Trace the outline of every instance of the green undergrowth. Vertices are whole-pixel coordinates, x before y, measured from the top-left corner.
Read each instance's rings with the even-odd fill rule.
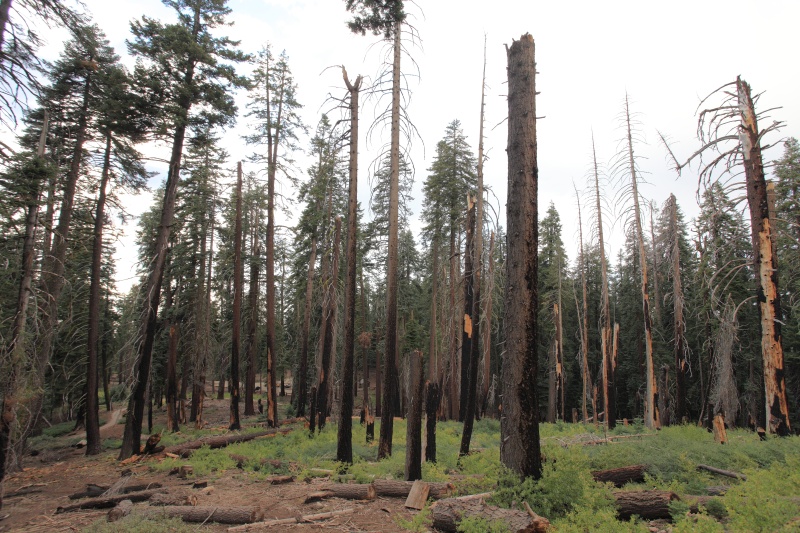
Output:
[[[144,517],[134,513],[114,523],[108,523],[106,518],[99,519],[83,530],[86,533],[118,533],[121,531],[128,533],[185,533],[196,532],[198,529],[197,525],[193,524],[184,523],[181,518],[153,517]]]

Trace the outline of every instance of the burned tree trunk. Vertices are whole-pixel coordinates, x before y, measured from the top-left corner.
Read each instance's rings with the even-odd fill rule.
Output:
[[[312,300],[317,247],[317,238],[315,232],[311,238],[311,250],[309,260],[305,296],[304,307],[303,330],[301,338],[301,344],[298,383],[298,416],[305,416],[306,412],[307,394],[308,354]]]
[[[738,108],[741,120],[739,131],[745,174],[747,198],[750,214],[756,271],[758,275],[757,298],[760,315],[762,357],[766,399],[765,410],[766,423],[764,427],[769,432],[784,436],[790,435],[790,425],[786,392],[781,326],[782,315],[778,279],[777,257],[773,253],[773,243],[775,231],[770,222],[767,190],[760,143],[762,133],[757,126],[757,118],[749,84],[737,77],[736,83]]]
[[[346,463],[352,463],[352,416],[354,401],[353,383],[355,340],[356,272],[356,258],[357,246],[356,239],[357,221],[358,129],[358,108],[359,92],[362,80],[361,75],[351,84],[343,67],[343,77],[349,93],[350,119],[349,184],[346,265],[346,279],[344,316],[344,351],[342,365],[342,386],[341,409],[337,439],[337,460]]]
[[[470,361],[472,341],[472,332],[474,325],[472,321],[472,313],[474,293],[473,278],[473,256],[472,252],[474,236],[475,208],[473,196],[467,193],[467,208],[465,234],[463,286],[463,310],[461,324],[461,343],[459,404],[458,419],[463,422],[466,416],[469,388],[469,379],[471,366]]]
[[[472,334],[478,327],[478,322],[472,320],[476,315],[479,304],[474,301],[474,284],[476,280],[474,273],[475,266],[474,259],[475,209],[474,198],[468,193],[468,205],[465,256],[465,308],[464,323],[464,334],[462,348],[462,377],[466,375],[466,397],[462,394],[463,421],[464,423],[459,455],[468,455],[476,409],[477,375],[479,347]],[[463,356],[464,350],[468,353],[465,361]]]
[[[423,377],[423,357],[421,351],[415,351],[410,354],[410,367],[408,388],[409,398],[409,403],[407,419],[405,475],[405,481],[413,481],[422,478],[422,445],[421,424],[424,388]]]
[[[392,399],[396,392],[394,388],[397,380],[396,356],[397,352],[398,265],[399,171],[400,108],[401,21],[395,23],[394,33],[392,83],[391,131],[390,154],[390,180],[388,253],[387,266],[387,294],[386,311],[384,397],[379,441],[378,460],[392,455],[393,418],[394,414],[391,405]]]
[[[536,389],[537,363],[537,259],[538,253],[537,200],[538,175],[536,127],[534,40],[530,34],[525,34],[507,49],[508,69],[508,180],[507,213],[508,235],[506,272],[505,311],[506,351],[503,363],[502,377],[504,394],[501,421],[501,462],[523,476],[538,478],[541,474],[538,405]]]
[[[429,462],[436,463],[436,431],[437,413],[439,406],[440,394],[439,385],[435,382],[427,382],[425,388],[426,433],[425,459]]]
[[[178,406],[177,367],[177,350],[179,337],[178,324],[172,323],[169,327],[169,340],[168,349],[166,385],[167,421],[167,430],[173,432],[179,432]]]
[[[236,213],[234,236],[233,308],[231,363],[231,385],[230,419],[229,430],[240,430],[239,411],[239,375],[241,312],[243,281],[242,248],[242,166],[240,161],[237,168]]]
[[[482,412],[484,417],[489,407],[489,396],[491,381],[491,342],[492,320],[492,299],[494,287],[494,251],[495,235],[493,231],[490,236],[490,241],[488,253],[488,261],[487,282],[484,313],[486,326],[486,330],[483,336],[483,385],[481,405]]]

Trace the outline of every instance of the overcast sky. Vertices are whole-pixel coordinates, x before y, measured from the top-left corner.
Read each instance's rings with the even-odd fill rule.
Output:
[[[413,158],[416,171],[412,227],[417,228],[422,184],[447,123],[459,118],[469,142],[477,153],[483,45],[487,39],[486,148],[489,158],[485,168],[486,185],[493,189],[492,203],[504,213],[506,194],[506,45],[529,31],[536,41],[537,79],[537,115],[544,118],[538,122],[539,210],[542,215],[552,200],[562,217],[564,239],[571,260],[577,255],[577,218],[572,183],[584,189],[591,162],[591,136],[594,131],[599,162],[607,167],[623,135],[618,118],[627,91],[644,141],[637,148],[644,177],[649,183],[639,193],[661,205],[672,191],[688,219],[696,215],[696,168],[677,179],[656,136],[656,128],[669,136],[679,157],[686,156],[696,148],[696,110],[701,98],[740,75],[752,85],[754,93],[765,91],[760,107],[783,106],[771,116],[786,123],[781,136],[800,136],[800,73],[796,67],[800,36],[795,27],[800,19],[800,2],[789,0],[720,0],[657,2],[638,1],[574,2],[433,0],[406,5],[420,41],[407,47],[417,67],[405,56],[403,70],[408,77],[411,101],[408,112],[421,137],[413,140]],[[359,73],[373,79],[379,70],[383,49],[377,37],[351,35],[345,24],[349,17],[342,0],[230,0],[232,27],[222,31],[241,42],[242,51],[255,52],[269,41],[277,53],[284,49],[299,87],[298,99],[303,106],[302,115],[313,133],[328,94],[343,95],[340,70],[325,68],[344,64],[352,78]],[[83,0],[96,21],[107,34],[117,53],[125,57],[130,21],[144,14],[170,23],[175,17],[159,0]],[[362,126],[359,197],[365,207],[369,200],[367,173],[378,146],[388,140],[388,131],[379,130],[370,141],[363,137],[368,127]],[[120,290],[128,289],[135,253],[132,225],[118,247]],[[253,152],[241,139],[248,122],[242,117],[236,127],[225,133],[225,145],[231,155],[230,167]],[[135,215],[150,205],[153,197],[145,193],[125,203]],[[54,32],[42,55],[53,59],[61,51],[60,32]],[[622,238],[622,224],[607,228],[613,258]],[[168,147],[150,147],[149,155],[167,159]],[[151,184],[156,185],[165,178],[166,167],[153,164],[161,174]],[[373,104],[367,102],[363,119],[370,120]],[[298,153],[300,178],[308,166]],[[780,156],[782,147],[766,155],[770,160]],[[236,99],[244,109],[246,94]]]

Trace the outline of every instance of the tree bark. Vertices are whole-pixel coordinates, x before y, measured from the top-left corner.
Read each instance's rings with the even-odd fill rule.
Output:
[[[756,293],[760,316],[762,361],[765,386],[765,430],[783,436],[789,436],[791,432],[786,392],[784,358],[781,328],[782,313],[778,280],[778,266],[772,242],[775,238],[775,231],[770,222],[768,197],[760,143],[761,136],[757,123],[757,118],[749,84],[737,76],[737,97],[741,118],[740,133],[745,171],[746,189],[751,222],[752,238],[758,282]]]
[[[309,503],[333,497],[354,500],[374,500],[376,497],[376,488],[371,484],[347,484],[338,483],[325,486],[322,490],[309,493],[303,503]]]
[[[344,351],[342,365],[342,385],[341,410],[337,438],[337,460],[346,463],[353,463],[352,440],[352,416],[354,404],[353,378],[354,374],[356,288],[357,222],[358,166],[358,117],[359,95],[362,79],[360,75],[351,83],[344,68],[342,68],[344,80],[349,93],[350,123],[349,179],[347,234],[345,304],[344,313]]]
[[[634,491],[628,492],[620,491],[614,492],[618,517],[623,520],[628,520],[632,515],[637,515],[642,518],[650,520],[659,519],[667,519],[671,518],[670,509],[670,502],[681,499],[675,493],[668,491],[649,490],[645,491]]]
[[[178,392],[176,371],[177,363],[177,350],[179,337],[178,324],[172,323],[169,327],[169,336],[166,383],[167,424],[167,430],[173,432],[179,432],[178,407]]]
[[[211,522],[225,524],[244,524],[258,522],[264,519],[264,514],[259,507],[232,507],[206,506],[202,507],[184,506],[167,506],[161,508],[149,510],[147,514],[153,516],[180,517],[184,522],[195,523],[204,523]]]
[[[93,241],[89,304],[88,336],[87,343],[88,358],[87,371],[86,428],[87,441],[86,455],[95,455],[101,452],[101,444],[99,428],[98,380],[98,356],[100,325],[101,274],[103,243],[104,210],[106,198],[106,188],[109,180],[112,134],[109,130],[106,134],[106,140],[101,177],[95,215]]]
[[[231,393],[229,430],[240,430],[239,409],[239,371],[241,320],[241,309],[243,285],[242,246],[242,165],[239,161],[237,168],[236,213],[234,235],[234,261],[233,284],[233,310],[232,333],[231,364],[231,380],[232,386]]]
[[[593,471],[592,476],[595,481],[605,483],[607,482],[612,483],[618,488],[630,482],[636,483],[644,481],[644,475],[648,468],[646,464],[635,465],[605,470]]]
[[[477,271],[480,267],[475,265],[476,254],[475,241],[476,205],[473,197],[468,194],[468,205],[465,256],[465,300],[464,333],[462,345],[462,377],[466,376],[466,398],[462,394],[463,422],[464,422],[460,447],[459,456],[468,455],[476,410],[477,383],[479,348],[479,339],[474,338],[474,333],[479,330],[480,306],[475,296],[480,279]],[[466,350],[467,358],[463,360],[463,354]]]
[[[399,498],[406,498],[409,494],[413,486],[413,481],[388,480],[384,479],[375,479],[372,484],[374,486],[377,496]],[[455,487],[450,483],[438,482],[436,483],[429,483],[429,498],[434,499],[440,499],[449,497],[452,493]]]
[[[461,340],[459,415],[459,421],[464,422],[466,418],[469,390],[471,367],[472,337],[474,325],[472,319],[473,303],[474,299],[473,254],[475,227],[475,204],[472,195],[467,193],[467,208],[465,228],[464,264],[463,285],[464,291],[462,320],[460,320],[462,341]]]
[[[687,366],[685,348],[686,350],[685,327],[683,313],[683,293],[681,277],[679,231],[677,223],[677,201],[674,195],[670,195],[669,201],[670,221],[670,234],[674,240],[671,244],[672,254],[673,299],[674,343],[674,354],[676,370],[676,388],[675,417],[677,422],[681,423],[687,415],[686,396],[686,374]]]
[[[588,420],[588,415],[587,402],[591,381],[589,377],[588,358],[588,301],[586,273],[586,260],[583,245],[582,220],[580,198],[576,187],[576,196],[578,211],[579,235],[579,254],[580,259],[578,267],[580,271],[582,294],[582,314],[581,319],[582,327],[580,328],[581,354],[582,388],[582,400],[581,405],[582,413],[582,419],[585,424]]]
[[[601,390],[605,424],[609,430],[614,428],[616,423],[616,413],[614,388],[615,374],[615,368],[610,357],[611,318],[607,259],[605,253],[605,245],[603,232],[602,209],[599,182],[599,174],[594,139],[592,135],[593,157],[593,166],[597,220],[597,228],[599,244],[601,265],[601,276],[602,308],[601,317],[602,325],[601,329],[602,367],[602,381]],[[593,402],[593,416],[597,425],[598,417],[595,398]]]
[[[383,410],[381,421],[378,455],[379,460],[392,454],[393,421],[394,414],[391,405],[392,397],[396,394],[395,387],[397,376],[396,360],[397,352],[398,265],[399,165],[400,115],[400,73],[401,51],[401,30],[402,22],[395,22],[393,52],[390,163],[389,231],[388,240],[386,322],[386,337]]]
[[[112,508],[122,501],[127,500],[134,502],[146,501],[156,494],[168,493],[168,489],[164,488],[158,488],[143,491],[96,498],[86,500],[80,503],[57,508],[56,514],[89,509],[99,509]]]
[[[641,280],[641,289],[645,339],[645,361],[646,373],[645,378],[646,386],[644,424],[649,429],[658,429],[661,425],[658,403],[658,388],[655,374],[653,350],[652,325],[648,287],[648,272],[641,218],[638,189],[638,178],[636,174],[628,101],[626,95],[625,106],[625,114],[627,130],[627,148],[628,162],[631,178],[631,192],[634,209],[634,223],[638,245]]]
[[[299,370],[298,383],[298,416],[305,416],[306,412],[307,395],[308,353],[312,300],[317,247],[316,231],[311,238],[311,247],[306,284],[304,307],[303,330],[301,341],[301,346]]]
[[[336,286],[338,282],[339,258],[339,252],[341,237],[341,217],[336,217],[333,241],[332,259],[330,265],[330,272],[327,283],[325,300],[323,306],[323,321],[321,335],[321,363],[317,383],[317,429],[321,431],[324,427],[330,409],[329,398],[329,389],[334,385],[331,381],[332,367],[332,355],[335,348],[335,341],[336,311],[338,306]]]
[[[485,309],[484,313],[486,326],[486,330],[483,336],[483,386],[481,406],[484,417],[489,409],[489,398],[490,386],[492,381],[491,366],[491,344],[493,293],[494,291],[494,269],[495,265],[494,260],[495,234],[493,231],[490,236],[490,241],[488,253],[488,260],[487,283],[485,301]]]
[[[415,351],[410,354],[410,367],[408,388],[409,396],[409,403],[407,419],[405,471],[405,481],[413,481],[422,478],[422,443],[421,426],[424,388],[423,377],[423,357],[421,351]]]
[[[258,219],[259,207],[256,205],[251,223],[251,254],[249,293],[248,297],[250,309],[250,319],[248,324],[247,343],[247,364],[245,386],[245,397],[244,416],[255,415],[254,397],[257,363],[258,333],[257,329],[258,321],[258,297],[259,293],[258,286],[260,259],[260,254],[258,236],[259,226]]]
[[[425,386],[426,435],[425,458],[428,462],[436,463],[436,431],[437,413],[440,401],[440,390],[437,383],[428,381]]]
[[[506,351],[503,363],[503,400],[501,422],[501,462],[522,476],[540,478],[541,464],[539,430],[539,414],[536,384],[538,356],[537,351],[537,314],[538,306],[537,277],[538,237],[537,198],[538,176],[536,127],[534,39],[526,33],[507,50],[508,66],[508,178],[507,217],[508,231],[505,302],[505,317]]]

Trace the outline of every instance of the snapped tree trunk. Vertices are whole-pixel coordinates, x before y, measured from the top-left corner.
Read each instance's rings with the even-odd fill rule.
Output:
[[[537,312],[538,308],[537,275],[538,238],[537,198],[538,176],[536,126],[534,40],[530,34],[525,34],[507,49],[508,69],[508,179],[507,216],[508,232],[505,301],[505,319],[506,351],[502,368],[503,396],[501,423],[501,462],[522,476],[541,477],[541,465],[539,431],[539,413],[536,386],[538,356],[537,351]]]
[[[784,359],[781,329],[782,312],[778,284],[778,267],[773,245],[775,233],[770,222],[767,190],[760,143],[760,133],[749,84],[737,76],[736,80],[738,108],[741,116],[740,137],[745,173],[747,197],[750,214],[754,254],[759,284],[756,293],[760,316],[762,357],[766,399],[765,408],[766,423],[764,427],[769,432],[784,436],[790,435],[790,423],[786,393]]]
[[[424,389],[423,376],[423,357],[421,351],[415,351],[410,354],[410,367],[408,388],[409,398],[409,403],[407,419],[405,477],[405,481],[413,481],[422,478],[422,436],[421,425]]]
[[[479,303],[475,297],[475,292],[481,279],[476,274],[479,269],[475,264],[476,255],[475,242],[476,205],[472,196],[468,195],[467,233],[466,231],[467,242],[465,249],[465,310],[469,307],[469,314],[465,314],[464,342],[462,348],[468,350],[467,365],[463,367],[462,376],[467,375],[467,390],[466,401],[461,404],[464,408],[463,427],[459,456],[468,455],[476,410],[476,402],[479,348],[479,339],[474,338],[474,332],[479,330]]]
[[[461,323],[462,343],[461,341],[459,416],[459,421],[465,421],[468,401],[471,365],[472,336],[474,325],[472,321],[473,302],[474,298],[473,258],[473,252],[475,228],[475,204],[472,195],[467,193],[467,211],[465,229],[464,264],[463,287],[464,287],[463,312]]]

